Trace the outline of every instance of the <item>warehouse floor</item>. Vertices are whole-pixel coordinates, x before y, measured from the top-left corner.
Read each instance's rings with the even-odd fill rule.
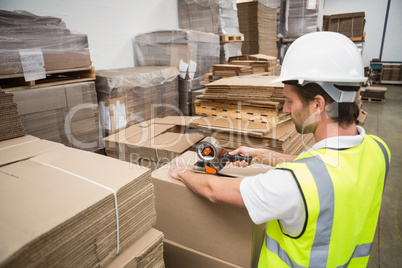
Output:
[[[387,88],[385,103],[380,103],[364,102],[362,109],[367,111],[368,115],[363,126],[368,134],[372,134],[377,135],[385,141],[391,150],[391,164],[383,196],[383,200],[378,227],[368,266],[369,268],[386,267],[401,267],[402,259],[402,223],[401,202],[400,198],[402,190],[402,182],[401,178],[402,170],[402,122],[401,118],[402,112],[402,86],[384,85],[380,85]]]

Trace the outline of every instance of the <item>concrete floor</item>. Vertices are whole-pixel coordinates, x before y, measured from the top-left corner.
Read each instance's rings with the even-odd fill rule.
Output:
[[[379,222],[368,266],[370,268],[385,267],[383,268],[402,267],[402,216],[401,209],[402,169],[402,86],[386,85],[377,85],[383,87],[387,87],[386,98],[386,102],[382,103],[364,102],[362,108],[369,113],[363,126],[368,134],[373,134],[378,136],[386,142],[391,151],[391,164],[384,192]]]

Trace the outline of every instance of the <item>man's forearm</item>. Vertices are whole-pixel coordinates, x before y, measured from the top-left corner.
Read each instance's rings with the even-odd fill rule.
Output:
[[[280,163],[293,161],[297,156],[298,155],[295,155],[285,154],[270,150],[266,149],[257,149],[256,152],[257,159],[263,164],[268,165],[275,166]]]
[[[208,174],[198,173],[189,170],[185,170],[187,171],[178,174],[178,179],[184,183],[189,189],[198,195],[202,196],[215,203],[226,203],[242,207],[244,207],[244,203],[241,196],[240,191],[240,183],[243,178],[224,178],[217,176]]]

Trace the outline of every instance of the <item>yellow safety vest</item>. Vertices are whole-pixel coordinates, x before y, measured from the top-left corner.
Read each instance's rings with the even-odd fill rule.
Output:
[[[366,135],[361,144],[352,148],[342,149],[323,148],[303,154],[291,162],[279,164],[274,168],[289,170],[293,175],[304,200],[306,219],[303,230],[298,236],[294,237],[285,233],[279,221],[274,220],[267,223],[266,235],[260,256],[259,267],[366,267],[374,237],[379,215],[382,196],[390,161],[390,152],[386,144],[378,137]]]

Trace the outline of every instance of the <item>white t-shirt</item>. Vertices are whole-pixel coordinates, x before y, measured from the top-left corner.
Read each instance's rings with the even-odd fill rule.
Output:
[[[296,236],[301,233],[304,225],[306,214],[302,196],[294,177],[289,171],[273,169],[265,173],[250,177],[245,177],[240,184],[240,191],[245,205],[252,220],[255,224],[259,224],[273,220],[279,220],[285,232],[292,236]],[[363,141],[365,134],[365,130],[361,127],[357,125],[358,135],[352,136],[340,136],[328,138],[313,145],[312,148],[302,154],[322,148],[335,148],[339,149],[350,148],[358,145]]]

